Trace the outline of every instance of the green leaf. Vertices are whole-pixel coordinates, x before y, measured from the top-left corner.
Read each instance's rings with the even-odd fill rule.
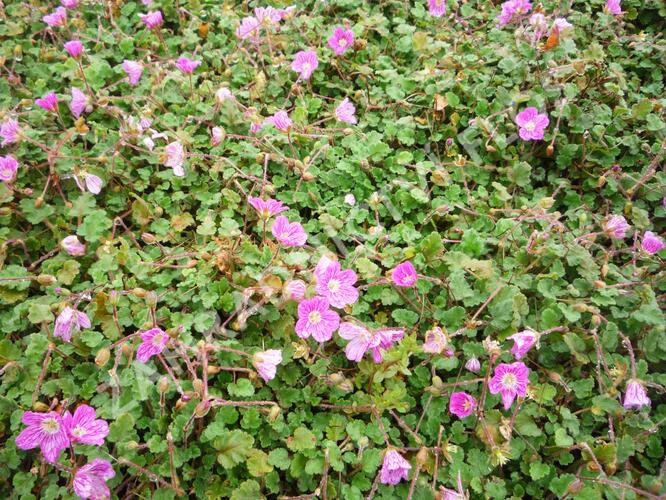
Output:
[[[316,443],[316,437],[308,428],[301,426],[296,428],[292,436],[288,438],[287,443],[288,448],[293,451],[302,451],[314,448]]]
[[[217,462],[227,470],[242,462],[249,456],[254,440],[252,436],[240,430],[234,430],[232,431],[226,431],[219,437],[214,440],[213,447],[218,450],[217,457]]]

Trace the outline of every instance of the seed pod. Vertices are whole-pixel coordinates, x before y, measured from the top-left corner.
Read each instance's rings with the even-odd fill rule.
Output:
[[[216,366],[212,365],[209,365],[207,368],[207,373],[210,375],[214,375],[222,371],[221,367]]]
[[[145,297],[147,292],[142,288],[136,287],[138,288],[134,288],[131,292],[133,295],[139,298],[143,298]]]
[[[546,150],[546,154],[548,157],[552,157],[554,153],[554,147],[551,143],[547,148]]]
[[[34,203],[34,207],[38,209],[42,206],[44,200],[41,196],[37,198]]]
[[[201,394],[203,391],[203,382],[202,380],[197,378],[198,379],[194,379],[192,383],[193,388],[197,393]]]
[[[110,351],[109,349],[105,347],[106,348],[101,348],[97,353],[95,359],[95,364],[100,368],[104,367],[109,360],[110,356]]]
[[[155,236],[149,233],[144,232],[143,234],[142,232],[141,238],[145,243],[149,244],[153,244],[157,241],[156,240]]]

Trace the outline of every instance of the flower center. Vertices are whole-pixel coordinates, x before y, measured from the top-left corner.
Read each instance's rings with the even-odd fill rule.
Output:
[[[337,292],[340,288],[340,283],[339,281],[335,279],[331,279],[328,283],[328,287],[329,291],[333,292]]]
[[[340,47],[345,47],[347,44],[347,40],[343,38],[341,38],[338,43]]]
[[[76,426],[71,432],[73,435],[77,437],[81,437],[85,435],[86,433],[85,429],[80,426]]]
[[[469,400],[465,400],[463,404],[463,407],[465,411],[467,411],[471,410],[472,406],[470,401]]]
[[[514,373],[506,373],[502,378],[502,385],[507,389],[513,389],[516,387],[517,383],[517,379]]]
[[[161,347],[163,340],[163,334],[161,333],[159,333],[155,335],[152,340],[152,345],[156,347]]]
[[[289,232],[285,231],[281,233],[281,239],[288,239],[290,236]]]
[[[54,434],[60,431],[60,426],[58,422],[53,418],[47,418],[42,421],[41,426],[43,431],[49,434]]]
[[[306,72],[310,71],[311,67],[310,63],[303,63],[302,66],[302,72]]]
[[[321,320],[322,319],[321,314],[319,311],[313,311],[308,314],[308,322],[312,325],[317,325]]]
[[[529,131],[533,131],[536,127],[536,124],[533,122],[531,121],[527,123],[524,128]]]

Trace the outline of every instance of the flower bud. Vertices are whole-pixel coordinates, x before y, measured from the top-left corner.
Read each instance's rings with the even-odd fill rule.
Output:
[[[108,348],[104,347],[99,350],[96,355],[95,360],[95,364],[100,368],[104,367],[109,360],[110,356],[110,351]]]
[[[195,408],[194,413],[196,418],[203,418],[209,411],[211,406],[210,401],[206,400],[207,401],[201,401]]]
[[[122,343],[121,351],[123,355],[127,358],[130,358],[133,352],[133,350],[130,344],[126,343],[124,343],[123,345]]]
[[[58,281],[57,280],[54,275],[44,274],[40,274],[37,278],[37,282],[41,285],[47,286],[50,285],[54,284]]]
[[[423,465],[427,462],[428,458],[428,448],[424,447],[421,447],[417,453],[416,456],[416,460],[417,464],[422,465]]]
[[[120,295],[116,290],[112,290],[109,294],[109,303],[113,306],[117,306],[119,302]]]
[[[148,291],[145,296],[146,304],[151,308],[155,308],[157,304],[157,296],[155,292],[153,291]]]
[[[149,244],[153,244],[157,241],[154,235],[144,232],[143,234],[142,232],[141,238],[145,243]]]
[[[193,388],[197,393],[202,394],[204,386],[203,387],[203,382],[202,380],[197,378],[192,381]]]
[[[135,287],[131,292],[133,295],[139,298],[142,298],[146,296],[146,290],[143,289],[143,288]]]
[[[167,392],[169,388],[169,379],[165,376],[163,376],[159,379],[158,384],[158,389],[161,394],[163,394]]]
[[[273,405],[270,409],[268,415],[268,419],[271,423],[272,422],[276,421],[279,416],[281,412],[281,408],[277,405]]]
[[[36,401],[32,406],[33,409],[37,412],[45,412],[49,411],[49,406],[40,401]]]

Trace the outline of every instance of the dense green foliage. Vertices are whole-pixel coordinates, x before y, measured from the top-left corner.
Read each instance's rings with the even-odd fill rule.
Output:
[[[666,361],[664,251],[651,255],[640,248],[644,232],[664,233],[666,162],[664,4],[627,0],[620,18],[607,14],[601,1],[544,2],[546,18],[565,17],[573,26],[552,49],[532,41],[527,20],[497,28],[498,4],[451,0],[445,17],[429,16],[426,0],[306,0],[256,45],[235,37],[240,22],[258,3],[206,0],[81,2],[63,27],[48,29],[41,18],[57,6],[50,2],[5,0],[1,34],[0,121],[17,118],[23,138],[0,149],[20,162],[16,181],[0,184],[0,495],[4,498],[73,498],[68,472],[43,462],[37,450],[21,451],[15,444],[24,411],[66,410],[86,402],[111,426],[104,446],[76,445],[77,467],[96,456],[111,461],[117,475],[108,483],[114,497],[172,498],[183,492],[191,497],[249,499],[310,494],[323,486],[330,498],[405,498],[430,499],[441,486],[456,489],[458,478],[471,498],[636,498],[665,493]],[[296,336],[297,303],[283,300],[281,284],[296,278],[312,283],[312,270],[323,254],[332,254],[358,274],[359,301],[340,312],[374,327],[402,327],[407,334],[376,364],[369,355],[358,363],[347,360],[340,335],[323,344]],[[506,411],[487,387],[493,339],[502,351],[498,362],[513,363],[508,336],[527,328],[547,333],[523,360],[530,369],[528,394]],[[301,222],[309,237],[306,247],[280,249],[246,200],[261,193],[286,203],[288,220]],[[135,360],[137,333],[155,323],[174,337],[164,355],[189,401],[184,400],[157,357],[144,364]],[[394,487],[376,483],[386,445],[395,446],[412,463],[409,479]],[[551,121],[542,142],[519,139],[514,115],[530,105],[549,115]],[[93,324],[67,342],[53,336],[54,320],[67,304],[87,313]],[[281,348],[283,359],[270,383],[258,378],[247,358],[219,347],[248,352]],[[449,412],[449,395],[464,389],[484,404],[483,410],[461,420]],[[438,325],[449,334],[453,357],[423,353],[424,333]],[[652,405],[639,410],[622,407],[626,383],[633,376],[645,383]],[[386,279],[390,270],[408,258],[422,277],[414,288],[398,289]],[[289,135],[268,127],[253,136],[248,126],[284,108],[295,123]],[[334,28],[347,23],[355,35],[354,48],[337,57],[326,44]],[[307,82],[290,68],[295,53],[315,49],[320,63]],[[166,143],[180,141],[187,151],[183,178],[164,165]],[[623,215],[631,226],[626,238],[610,240],[602,229],[611,214]],[[67,107],[71,86],[85,90],[90,108],[76,121]],[[333,110],[347,96],[356,107],[357,125],[336,122]],[[125,59],[140,61],[145,68],[138,86],[130,86],[121,65]],[[73,176],[98,175],[104,184],[99,195],[80,191]],[[160,8],[165,22],[157,31],[146,30],[137,14]],[[77,234],[87,253],[77,258],[59,249],[62,238]],[[60,113],[48,113],[33,102],[51,91],[59,95]],[[188,79],[173,64],[182,54],[203,62]],[[63,43],[78,37],[86,48],[80,64],[63,50]],[[139,119],[152,119],[155,149],[147,147]],[[226,85],[237,99],[216,103],[215,92]],[[207,377],[207,390],[226,404],[201,404]],[[225,128],[221,144],[211,146],[212,126]],[[481,361],[479,375],[463,368],[472,356]],[[73,467],[67,452],[60,463]]]

